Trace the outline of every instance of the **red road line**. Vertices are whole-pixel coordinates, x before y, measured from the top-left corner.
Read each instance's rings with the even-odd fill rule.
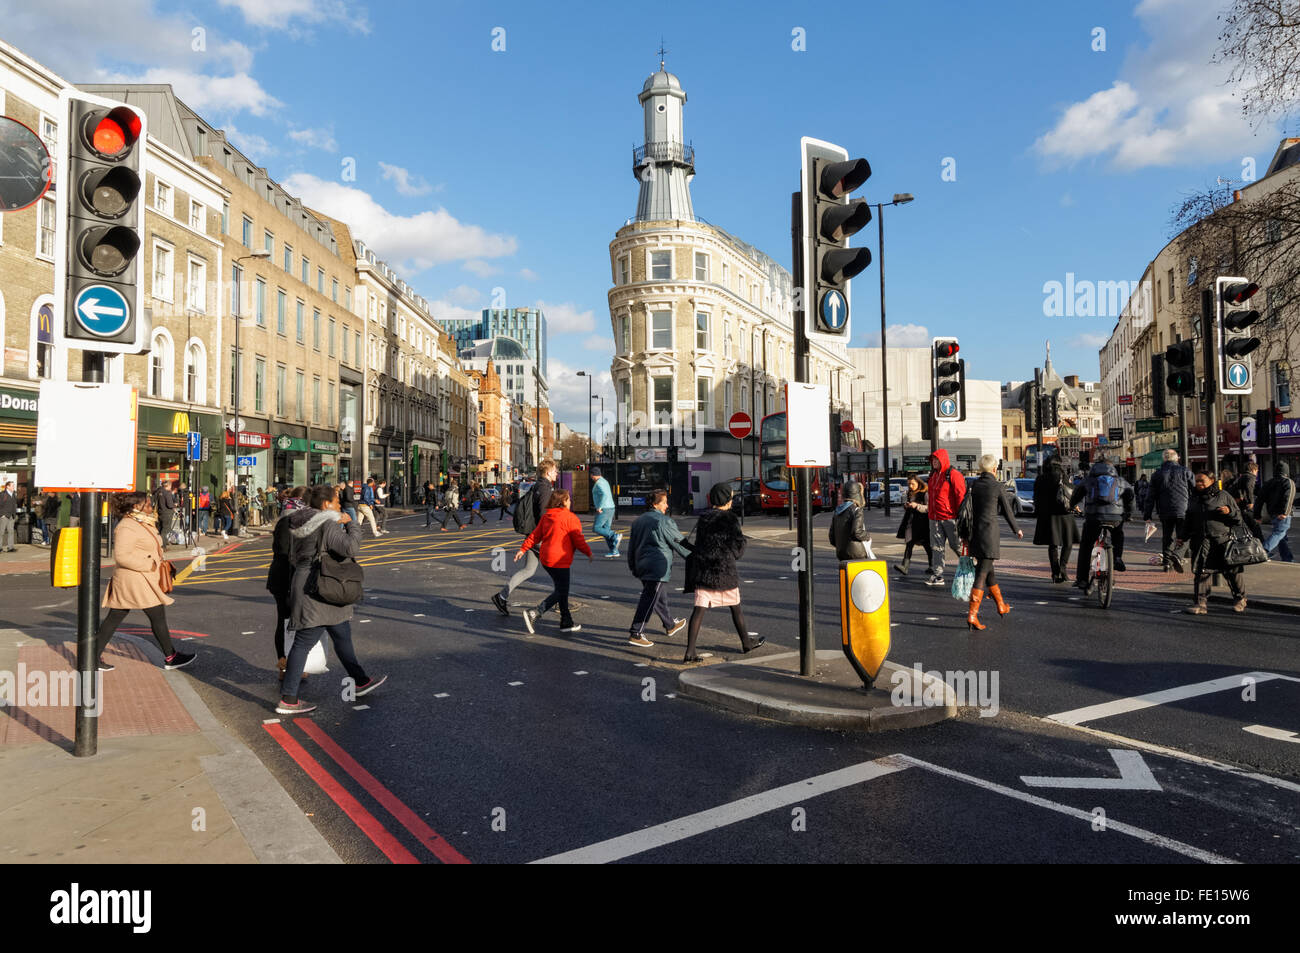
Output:
[[[311,721],[299,721],[299,727],[327,753],[373,797],[383,805],[394,817],[444,864],[470,864],[470,860],[460,853],[417,816],[414,812],[357,762],[315,723]]]
[[[418,864],[419,860],[404,847],[386,828],[349,793],[294,739],[289,734],[282,723],[264,724],[265,728],[280,745],[319,786],[393,863]]]
[[[151,635],[152,631],[151,627],[145,626],[121,626],[117,631],[128,634],[139,635]],[[211,634],[192,631],[169,628],[169,634],[174,635],[181,635],[202,638],[207,638]]]

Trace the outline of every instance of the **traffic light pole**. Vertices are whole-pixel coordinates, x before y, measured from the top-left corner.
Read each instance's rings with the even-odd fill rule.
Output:
[[[1207,288],[1202,290],[1202,315],[1204,370],[1203,384],[1204,388],[1207,450],[1207,466],[1216,485],[1219,481],[1219,462],[1217,442],[1217,422],[1215,410],[1217,383],[1217,364],[1216,341],[1217,331],[1216,310],[1211,290]]]
[[[803,556],[798,574],[800,657],[800,675],[807,676],[815,675],[815,649],[812,552],[811,503],[811,487],[807,467],[792,468],[793,483],[798,509],[797,544]],[[796,382],[808,383],[808,366],[809,344],[805,331],[805,309],[810,304],[798,295],[793,316],[795,335],[794,369]],[[792,193],[791,217],[793,284],[796,289],[804,287],[803,262],[803,234],[801,193]],[[787,418],[787,441],[790,421]]]
[[[79,523],[81,530],[81,547],[79,555],[79,584],[77,596],[77,664],[79,689],[77,693],[75,717],[74,757],[88,757],[97,754],[98,713],[102,710],[102,699],[97,680],[98,659],[96,653],[96,641],[100,609],[100,555],[101,533],[99,492],[83,492],[79,494]],[[101,352],[83,351],[83,382],[102,383],[104,379],[105,355]]]

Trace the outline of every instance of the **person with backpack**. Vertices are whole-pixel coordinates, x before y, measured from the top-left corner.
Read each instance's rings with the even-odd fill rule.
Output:
[[[653,611],[664,625],[666,636],[670,637],[681,631],[687,620],[673,617],[667,603],[667,584],[670,578],[674,551],[686,558],[692,551],[683,544],[684,537],[668,513],[668,490],[657,489],[648,494],[648,510],[631,527],[628,555],[629,568],[642,583],[643,589],[634,614],[629,636],[629,644],[647,648],[655,644],[644,636],[644,627]]]
[[[1286,540],[1291,525],[1297,487],[1290,477],[1289,464],[1279,461],[1276,475],[1265,483],[1255,503],[1254,516],[1261,524],[1266,520],[1270,521],[1270,532],[1263,542],[1272,561],[1275,551],[1279,560],[1291,563],[1295,559]]]
[[[513,525],[515,532],[522,536],[528,536],[536,527],[542,514],[546,511],[553,488],[553,481],[558,477],[558,466],[551,460],[542,463],[535,481],[527,491],[521,491],[513,512]],[[509,615],[509,599],[515,589],[535,574],[540,563],[536,554],[529,550],[525,555],[525,565],[513,574],[505,587],[492,595],[492,602],[503,615]]]
[[[1016,522],[1012,506],[1006,496],[1005,487],[995,478],[999,459],[991,454],[984,454],[979,460],[980,476],[969,489],[970,507],[969,525],[963,524],[958,531],[964,531],[970,556],[976,560],[975,575],[968,603],[968,629],[981,631],[987,627],[980,623],[977,616],[985,591],[993,598],[1000,618],[1012,610],[1004,601],[995,576],[994,563],[1000,556],[1000,542],[997,520],[1000,513],[1018,538],[1024,537]]]
[[[197,510],[199,530],[203,535],[209,535],[212,504],[210,490],[205,486],[200,489],[197,501]]]
[[[931,535],[931,558],[926,585],[936,587],[944,585],[945,547],[951,545],[955,554],[960,555],[960,545],[955,518],[967,492],[965,478],[950,465],[947,451],[939,448],[930,456],[931,472],[927,482],[927,513]]]
[[[1162,544],[1162,563],[1165,571],[1184,572],[1181,558],[1173,549],[1174,540],[1186,538],[1184,522],[1189,501],[1193,492],[1193,482],[1191,472],[1179,463],[1179,456],[1176,450],[1168,449],[1162,452],[1163,463],[1152,477],[1146,503],[1143,508],[1144,520],[1150,523],[1153,511],[1159,515],[1163,531]]]
[[[1087,592],[1091,584],[1091,563],[1093,548],[1103,532],[1109,532],[1112,538],[1115,571],[1127,571],[1122,558],[1124,547],[1123,524],[1131,518],[1135,495],[1132,488],[1105,457],[1101,455],[1092,466],[1083,483],[1071,494],[1069,505],[1071,510],[1083,503],[1084,523],[1076,567],[1075,587]]]
[[[591,562],[594,556],[585,539],[581,523],[576,515],[571,512],[569,492],[562,489],[554,489],[550,494],[547,509],[531,533],[524,539],[514,557],[516,562],[536,545],[541,564],[553,581],[553,591],[534,609],[527,609],[523,612],[525,625],[530,634],[535,634],[535,623],[554,606],[559,605],[561,633],[580,632],[581,626],[575,623],[570,612],[569,597],[571,565],[576,551],[582,551]]]
[[[451,479],[448,483],[443,499],[443,505],[444,515],[442,521],[441,531],[446,533],[448,520],[454,518],[458,525],[458,530],[463,530],[467,524],[459,517],[460,500],[458,480]]]
[[[288,655],[277,714],[295,715],[314,711],[316,706],[299,701],[298,694],[308,654],[328,631],[337,656],[353,682],[353,697],[358,698],[369,693],[386,681],[387,676],[369,677],[355,655],[351,635],[352,604],[338,605],[322,600],[310,591],[310,582],[321,573],[314,565],[327,553],[337,560],[355,560],[360,552],[360,541],[363,531],[358,523],[342,512],[337,490],[327,483],[312,488],[307,507],[287,514],[289,545],[287,559],[292,569],[289,594],[290,624],[294,631],[294,643]]]
[[[1071,504],[1072,488],[1068,482],[1066,470],[1058,454],[1053,453],[1034,482],[1033,497],[1036,524],[1033,544],[1047,546],[1053,584],[1066,582],[1072,547],[1079,541],[1078,529]]]

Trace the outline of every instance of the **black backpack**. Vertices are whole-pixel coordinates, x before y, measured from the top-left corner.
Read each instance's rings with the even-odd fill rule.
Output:
[[[518,534],[525,536],[529,535],[537,525],[539,521],[538,510],[538,483],[533,484],[527,493],[520,496],[513,513],[513,527]]]
[[[957,534],[960,539],[969,540],[973,534],[973,493],[968,488],[957,511],[955,519]]]

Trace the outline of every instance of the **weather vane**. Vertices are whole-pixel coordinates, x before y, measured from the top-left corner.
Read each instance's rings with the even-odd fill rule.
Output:
[[[660,58],[660,67],[663,72],[665,65],[664,57],[668,51],[664,46],[664,40],[661,35],[661,45],[658,51]]]

